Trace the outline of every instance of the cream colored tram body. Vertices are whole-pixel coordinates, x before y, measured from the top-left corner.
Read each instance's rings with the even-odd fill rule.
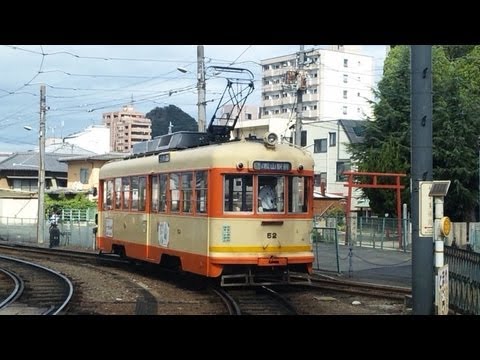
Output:
[[[185,271],[216,278],[221,276],[223,285],[261,282],[273,278],[288,278],[292,272],[308,275],[312,271],[313,256],[311,239],[313,208],[313,160],[310,154],[289,144],[270,143],[257,139],[241,140],[177,150],[170,150],[109,162],[100,169],[97,246],[104,253],[114,252],[123,256],[168,266],[176,266]]]

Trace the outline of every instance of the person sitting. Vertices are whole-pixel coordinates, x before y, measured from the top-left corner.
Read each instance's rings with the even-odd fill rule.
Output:
[[[260,189],[259,193],[259,197],[261,206],[260,205],[259,211],[277,211],[276,197],[275,192],[272,186],[269,185],[265,185]]]

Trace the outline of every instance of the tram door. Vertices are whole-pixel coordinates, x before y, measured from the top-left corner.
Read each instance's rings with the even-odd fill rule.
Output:
[[[155,248],[168,246],[169,232],[169,227],[164,215],[167,208],[167,188],[168,174],[154,174],[149,179],[149,190],[147,197],[151,204],[146,208],[149,209],[148,215],[149,219],[147,223],[146,250],[146,258],[152,260],[159,261],[158,255],[158,251],[154,251]]]

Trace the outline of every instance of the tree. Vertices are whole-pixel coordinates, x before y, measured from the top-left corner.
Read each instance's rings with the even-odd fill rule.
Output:
[[[173,105],[170,105],[166,107],[157,107],[146,114],[147,118],[151,119],[152,125],[152,138],[158,136],[167,134],[170,123],[173,125],[173,132],[184,131],[198,131],[198,125],[194,118],[193,118],[179,108]]]
[[[473,221],[478,197],[478,171],[477,138],[480,133],[480,46],[433,46],[432,51],[433,123],[433,180],[451,180],[451,185],[445,200],[445,213],[455,221]],[[357,162],[359,171],[391,172],[402,172],[408,175],[402,180],[406,188],[402,193],[402,202],[410,203],[410,108],[411,104],[410,85],[410,50],[408,46],[396,46],[390,51],[385,63],[383,77],[374,93],[378,100],[373,105],[373,112],[376,120],[368,122],[365,131],[364,143],[349,146],[353,159]],[[369,200],[373,211],[377,213],[395,213],[395,205],[393,192],[365,189],[364,194]]]

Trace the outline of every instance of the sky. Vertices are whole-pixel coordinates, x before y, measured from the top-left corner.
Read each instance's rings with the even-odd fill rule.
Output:
[[[197,45],[0,45],[0,152],[28,151],[38,147],[38,131],[40,119],[40,87],[43,83],[46,88],[46,104],[48,108],[45,116],[47,137],[63,137],[81,131],[90,125],[102,124],[102,113],[119,110],[125,105],[133,103],[135,110],[146,113],[155,108],[175,105],[197,120]],[[261,61],[273,57],[299,52],[300,45],[204,45],[205,66],[229,66],[249,69],[253,73],[255,90],[247,100],[247,104],[261,106]],[[211,75],[207,69],[206,84],[206,101],[207,125],[225,88],[226,80],[220,76]],[[381,77],[386,50],[384,45],[361,45],[361,53],[374,57],[374,75],[377,82]],[[305,50],[328,47],[325,45],[305,45]],[[179,72],[179,66],[188,72]]]

